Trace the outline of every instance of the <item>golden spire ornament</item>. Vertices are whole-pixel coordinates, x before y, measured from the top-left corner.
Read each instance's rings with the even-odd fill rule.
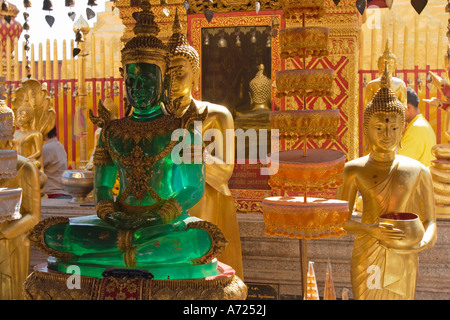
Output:
[[[330,261],[328,260],[327,266],[326,279],[324,293],[324,300],[336,300],[336,295],[333,278],[332,275],[332,270]]]
[[[319,295],[317,285],[314,268],[313,266],[314,262],[310,261],[309,262],[308,266],[307,279],[307,284],[306,295],[303,300],[319,300]]]

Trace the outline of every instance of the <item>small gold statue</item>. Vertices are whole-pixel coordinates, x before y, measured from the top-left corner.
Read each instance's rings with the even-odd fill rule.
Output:
[[[12,108],[16,117],[16,124],[19,128],[19,131],[16,131],[14,137],[14,149],[21,155],[33,161],[38,168],[40,172],[41,195],[45,195],[45,183],[47,179],[44,172],[42,153],[43,139],[54,126],[56,121],[56,113],[52,105],[47,89],[41,85],[39,81],[34,79],[27,79],[21,83],[20,87],[16,89],[14,98],[12,101]]]
[[[176,13],[173,28],[173,34],[169,40],[169,49],[171,61],[171,95],[173,99],[183,97],[178,111],[178,116],[182,115],[193,102],[201,114],[207,108],[208,115],[202,126],[202,136],[209,129],[218,129],[223,137],[222,145],[218,145],[219,138],[215,143],[214,155],[208,154],[209,159],[205,163],[206,179],[205,192],[201,199],[194,207],[189,210],[190,214],[204,220],[211,222],[219,227],[229,242],[224,252],[220,255],[219,260],[232,267],[239,278],[243,280],[243,273],[241,245],[235,206],[228,186],[228,182],[232,175],[234,168],[234,135],[232,141],[227,141],[226,129],[234,130],[233,118],[229,110],[224,106],[192,99],[192,89],[196,87],[198,81],[200,69],[198,53],[188,42],[181,30],[181,26]]]
[[[381,79],[385,69],[386,65],[388,70],[389,74],[387,78],[390,83],[390,87],[392,91],[396,94],[397,97],[406,107],[407,103],[406,85],[403,80],[394,76],[396,68],[397,59],[390,49],[389,43],[387,40],[386,43],[385,50],[378,60],[378,69],[380,77],[369,82],[365,90],[364,98],[363,103],[365,107],[373,98],[375,94],[381,87]]]
[[[271,80],[264,75],[264,65],[260,64],[257,69],[258,69],[256,76],[251,80],[249,84],[250,90],[249,95],[250,93],[250,101],[252,110],[257,110],[262,109],[270,112],[271,90]]]
[[[349,201],[350,214],[344,229],[349,233],[356,234],[351,263],[351,279],[354,299],[414,299],[415,289],[418,267],[418,252],[433,247],[436,241],[435,203],[432,180],[429,170],[418,161],[396,154],[396,150],[400,143],[405,120],[405,107],[397,98],[394,92],[389,88],[388,71],[382,75],[382,85],[364,111],[364,131],[369,147],[369,155],[347,162],[344,171],[344,183],[338,193],[338,198]],[[423,225],[422,234],[418,232],[416,245],[409,245],[408,230],[394,227],[390,224],[385,224],[380,217],[385,214],[399,214],[407,215],[416,214]],[[364,204],[360,223],[352,217],[353,207],[359,190]]]
[[[41,210],[41,202],[39,178],[39,172],[36,166],[27,158],[18,155],[17,164],[18,176],[8,179],[0,179],[0,187],[13,188],[22,188],[22,198],[20,210],[22,217],[17,220],[0,222],[0,300],[12,299],[23,300],[22,289],[22,285],[25,281],[29,273],[30,259],[30,242],[27,237],[27,233],[39,222]],[[9,149],[12,141],[8,140],[0,140],[0,149]],[[7,108],[0,108],[3,112]]]

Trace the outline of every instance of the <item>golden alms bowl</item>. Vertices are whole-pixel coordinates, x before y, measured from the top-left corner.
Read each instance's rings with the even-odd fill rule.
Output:
[[[61,180],[64,190],[72,196],[71,203],[83,203],[87,201],[86,197],[93,190],[94,176],[93,171],[81,170],[66,170],[62,175]]]
[[[392,240],[380,241],[381,244],[388,248],[397,249],[411,249],[415,247],[419,244],[423,237],[424,233],[424,227],[417,214],[402,212],[397,213],[390,213],[384,214],[379,217],[379,222],[384,224],[384,223],[392,225],[393,228],[401,230],[405,232],[405,238],[398,240]]]

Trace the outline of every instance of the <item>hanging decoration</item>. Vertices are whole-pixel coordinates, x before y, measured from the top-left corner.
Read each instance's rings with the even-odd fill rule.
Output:
[[[73,49],[73,57],[75,58],[81,51],[80,47],[79,49],[78,47],[80,42],[84,42],[84,36],[80,28],[78,28],[76,33],[75,40],[76,44],[77,42],[77,47]]]
[[[255,4],[255,9],[257,16],[260,10],[261,6],[261,5],[259,1],[256,1]]]
[[[388,8],[391,9],[393,5],[394,0],[385,0],[385,2]]]
[[[24,34],[25,43],[23,49],[25,50],[25,54],[26,56],[24,57],[26,62],[26,68],[25,66],[26,72],[26,77],[29,79],[31,76],[30,69],[31,71],[29,55],[30,48],[29,41],[30,35],[28,34],[29,28],[30,30],[28,23],[29,14],[28,12],[24,12],[23,15],[24,19],[24,23],[23,28],[26,32],[25,36]],[[25,25],[26,23],[27,27],[25,29]]]
[[[70,10],[68,13],[69,18],[73,21],[75,20],[76,14],[75,12],[71,10],[75,5],[75,4],[74,0],[65,0],[65,6],[70,8],[71,12]]]
[[[210,10],[212,9],[206,8],[204,11],[205,18],[206,18],[209,24],[212,20],[214,15],[214,11]]]
[[[5,0],[3,0],[1,7],[2,12],[3,11],[7,11],[6,12],[9,10],[8,5]],[[10,15],[6,15],[3,17],[5,21],[9,24],[11,22],[12,18]]]
[[[170,15],[170,11],[167,7],[168,3],[167,0],[160,0],[160,5],[164,7],[163,8],[162,10],[165,16],[168,17]]]
[[[31,3],[30,0],[24,0],[23,3],[24,8],[28,8],[31,7]]]
[[[43,6],[42,10],[47,11],[49,11],[49,15],[48,13],[45,17],[46,23],[50,26],[51,28],[55,21],[55,19],[51,14],[50,16],[50,11],[54,10],[53,9],[53,6],[51,0],[44,0],[43,2]]]
[[[357,0],[356,3],[356,7],[358,11],[359,11],[362,16],[367,6],[367,1],[365,0]]]
[[[411,0],[411,4],[418,14],[420,15],[423,10],[427,4],[428,0]]]
[[[184,1],[184,5],[186,12],[187,14],[189,11],[190,6],[188,1],[186,0]]]
[[[86,8],[86,15],[88,19],[89,20],[95,17],[96,15],[94,11],[90,8]],[[97,6],[96,0],[88,0],[88,6],[94,7],[92,6]]]
[[[271,34],[274,39],[278,34],[278,28],[280,27],[280,23],[277,17],[275,15],[271,20]]]

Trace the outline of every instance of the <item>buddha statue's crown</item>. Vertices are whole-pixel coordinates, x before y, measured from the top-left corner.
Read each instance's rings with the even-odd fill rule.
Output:
[[[382,55],[381,54],[378,60],[379,63],[388,60],[392,60],[396,62],[397,60],[396,56],[395,55],[391,50],[390,48],[389,41],[387,40],[385,45],[385,49]]]
[[[200,67],[199,62],[199,55],[195,48],[190,45],[186,37],[182,31],[182,27],[178,15],[178,11],[176,11],[173,26],[173,33],[168,42],[168,47],[171,58],[177,56],[182,56],[188,59],[192,67],[194,74],[198,72]]]
[[[364,130],[368,131],[367,130],[369,121],[372,115],[378,113],[396,113],[400,115],[404,122],[405,118],[405,106],[398,99],[395,93],[391,90],[390,85],[389,79],[390,75],[385,63],[385,69],[382,75],[381,80],[381,85],[380,89],[376,92],[372,100],[367,105],[364,111]]]
[[[133,63],[148,63],[158,65],[160,68],[163,75],[166,71],[168,63],[168,53],[166,45],[157,37],[160,30],[155,20],[154,14],[151,10],[151,5],[149,0],[142,0],[140,6],[143,11],[137,12],[132,16],[136,19],[136,23],[133,29],[135,36],[127,42],[122,50],[122,66]]]

